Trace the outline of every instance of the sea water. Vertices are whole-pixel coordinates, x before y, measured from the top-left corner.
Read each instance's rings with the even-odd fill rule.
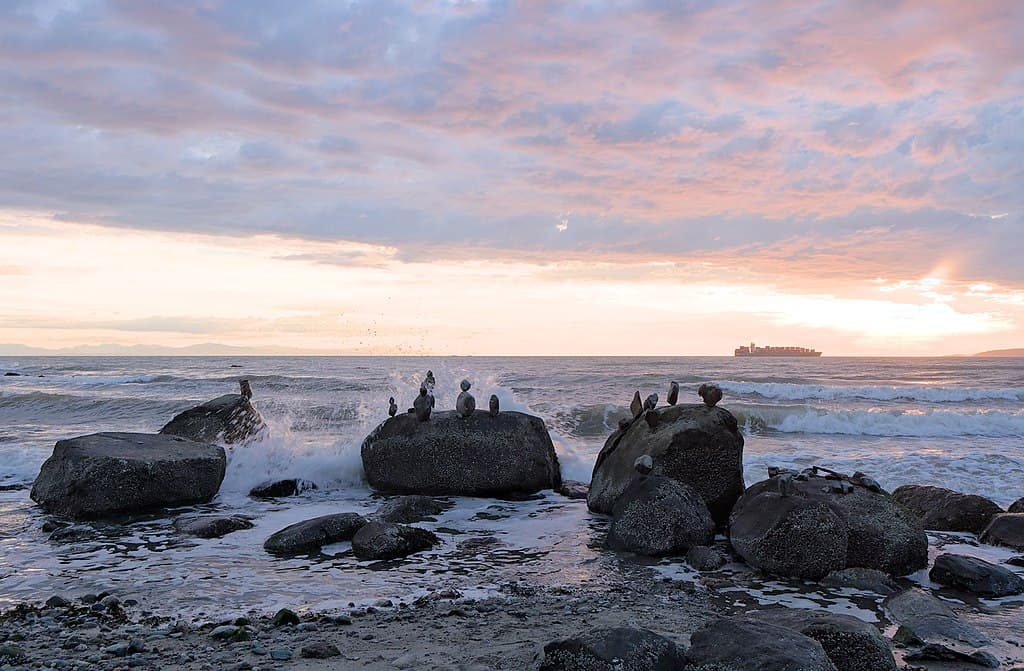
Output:
[[[932,484],[986,496],[1005,506],[1024,493],[1024,360],[968,358],[859,358],[769,359],[698,357],[664,358],[360,358],[356,357],[132,358],[0,358],[0,486],[31,483],[58,439],[101,431],[155,432],[178,412],[238,388],[238,379],[251,380],[255,404],[271,428],[265,440],[231,450],[222,492],[210,504],[179,509],[175,514],[215,513],[249,515],[255,528],[208,541],[179,535],[171,528],[172,514],[84,524],[72,540],[54,541],[40,527],[47,518],[30,501],[27,489],[0,492],[0,608],[22,601],[105,590],[138,599],[154,611],[210,616],[291,608],[329,610],[386,599],[408,600],[438,587],[452,587],[466,594],[486,594],[511,583],[601,590],[642,569],[677,578],[696,577],[680,559],[645,560],[602,550],[607,519],[588,513],[585,503],[547,492],[538,500],[520,502],[459,498],[434,522],[420,523],[439,534],[443,544],[428,552],[386,563],[355,560],[347,543],[331,545],[318,555],[276,559],[263,551],[262,543],[271,533],[291,523],[338,511],[372,512],[381,502],[363,481],[359,453],[361,440],[386,417],[388,398],[394,395],[401,410],[409,407],[428,368],[435,373],[437,408],[454,408],[460,379],[471,379],[479,406],[496,393],[503,408],[535,413],[545,420],[557,449],[564,478],[588,482],[595,457],[620,418],[626,417],[633,392],[666,394],[670,380],[681,384],[680,402],[699,402],[694,390],[703,382],[714,381],[725,391],[722,405],[737,416],[745,437],[745,476],[748,484],[764,479],[767,466],[801,468],[815,464],[845,472],[864,471],[888,489],[911,483]],[[319,489],[290,498],[259,502],[246,495],[255,484],[290,476],[314,481]],[[752,602],[804,603],[810,598],[790,586],[767,582],[745,595]],[[968,538],[933,537],[933,555],[944,543],[997,561],[1009,556],[1008,550],[970,546]],[[835,599],[833,607],[857,610],[856,602]],[[913,578],[927,584],[926,571]]]

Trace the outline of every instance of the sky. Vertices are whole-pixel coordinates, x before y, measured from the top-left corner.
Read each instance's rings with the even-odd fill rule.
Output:
[[[1014,0],[750,0],[639,0],[615,2],[347,0],[289,3],[267,0],[6,0],[0,11],[0,354],[34,348],[229,345],[253,351],[358,354],[728,355],[742,343],[812,346],[830,355],[943,355],[1024,346],[1024,3]]]

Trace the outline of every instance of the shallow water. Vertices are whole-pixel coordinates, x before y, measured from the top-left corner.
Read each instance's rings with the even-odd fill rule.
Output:
[[[726,392],[722,405],[737,414],[746,436],[745,467],[748,484],[762,478],[767,465],[801,467],[816,463],[846,472],[862,469],[890,489],[906,483],[936,484],[985,495],[1005,505],[1024,494],[1024,361],[1011,359],[451,358],[0,358],[0,372],[15,371],[20,377],[0,377],[0,485],[31,483],[56,439],[104,430],[155,431],[177,412],[236,388],[238,378],[251,380],[256,404],[270,426],[270,436],[258,444],[231,450],[227,478],[215,502],[180,512],[212,511],[252,516],[256,528],[208,541],[174,534],[168,515],[129,522],[85,524],[79,540],[55,542],[39,529],[45,518],[30,502],[27,490],[0,492],[0,608],[18,601],[103,590],[134,596],[153,609],[186,613],[266,612],[281,606],[328,609],[385,598],[410,600],[428,588],[450,585],[468,593],[487,592],[508,581],[601,588],[648,564],[672,577],[695,577],[681,561],[643,562],[600,550],[607,521],[588,512],[584,503],[547,493],[541,500],[522,502],[453,498],[451,508],[426,526],[438,532],[444,544],[410,559],[383,563],[356,561],[346,543],[330,546],[320,555],[279,560],[261,550],[264,538],[287,524],[333,511],[371,512],[379,503],[362,480],[358,448],[363,439],[385,416],[389,395],[408,408],[427,367],[436,373],[438,408],[453,407],[461,378],[471,379],[478,402],[496,393],[504,409],[523,409],[544,417],[555,441],[565,478],[588,481],[595,455],[626,409],[634,389],[663,396],[671,379],[681,383],[683,401],[697,401],[694,391],[702,381],[717,381]],[[274,502],[250,500],[245,492],[267,478],[300,477],[318,482],[319,490]],[[742,602],[813,602],[796,587],[764,583],[763,588],[744,588]],[[1020,601],[988,605],[993,624],[1010,611],[1019,615]],[[855,612],[864,608],[836,594],[830,605]],[[1003,551],[975,547],[977,552],[999,555]]]

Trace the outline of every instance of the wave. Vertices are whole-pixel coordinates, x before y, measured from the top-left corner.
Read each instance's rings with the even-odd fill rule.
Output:
[[[764,432],[853,435],[889,437],[947,437],[970,436],[1024,438],[1024,411],[983,410],[973,411],[959,411],[940,409],[915,410],[881,409],[833,410],[800,405],[792,406],[768,406],[735,404],[729,407],[745,430],[752,433]]]
[[[934,386],[929,385],[873,386],[837,386],[768,382],[726,381],[718,383],[727,394],[749,396],[753,395],[768,399],[785,400],[827,400],[860,399],[882,401],[915,401],[937,403],[997,400],[1012,401],[1024,401],[1024,387],[1006,387],[1002,388]]]

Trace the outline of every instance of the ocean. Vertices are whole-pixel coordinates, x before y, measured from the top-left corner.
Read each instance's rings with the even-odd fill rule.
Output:
[[[513,583],[545,587],[601,588],[641,569],[675,577],[690,575],[682,559],[637,559],[608,552],[601,547],[607,520],[588,512],[585,503],[548,492],[539,500],[519,502],[460,498],[437,521],[422,524],[440,534],[443,544],[432,551],[390,563],[356,561],[347,542],[331,546],[315,557],[275,558],[262,551],[264,538],[290,523],[333,512],[372,512],[381,502],[362,480],[359,451],[363,438],[386,417],[388,397],[395,396],[402,411],[409,406],[427,369],[434,370],[438,408],[454,408],[460,379],[470,379],[479,406],[496,393],[503,407],[541,415],[553,435],[564,478],[588,482],[595,456],[627,408],[634,391],[665,397],[670,380],[681,384],[680,402],[699,402],[695,389],[706,380],[718,383],[726,393],[721,405],[736,414],[745,436],[745,474],[748,485],[764,478],[767,466],[824,466],[844,472],[863,471],[890,490],[902,484],[932,484],[989,497],[1004,506],[1024,494],[1024,360],[976,358],[860,358],[764,359],[712,357],[646,358],[516,358],[262,357],[200,358],[0,357],[0,486],[31,483],[58,439],[101,431],[156,431],[178,412],[222,394],[237,392],[239,378],[251,380],[255,404],[271,428],[264,441],[230,449],[227,477],[215,502],[174,512],[214,511],[252,516],[256,527],[211,541],[179,536],[170,525],[174,515],[155,515],[121,523],[85,523],[73,540],[51,541],[41,527],[46,518],[30,501],[27,489],[0,492],[0,608],[61,594],[107,591],[136,598],[153,609],[196,615],[272,611],[280,606],[327,611],[384,599],[407,600],[444,586],[470,594],[486,594]],[[288,476],[313,480],[319,488],[293,498],[259,502],[246,497],[252,485]],[[1012,553],[945,535],[932,542],[999,561]],[[797,592],[781,584],[768,584],[752,598],[799,602]],[[840,609],[857,610],[856,604],[837,602]]]

